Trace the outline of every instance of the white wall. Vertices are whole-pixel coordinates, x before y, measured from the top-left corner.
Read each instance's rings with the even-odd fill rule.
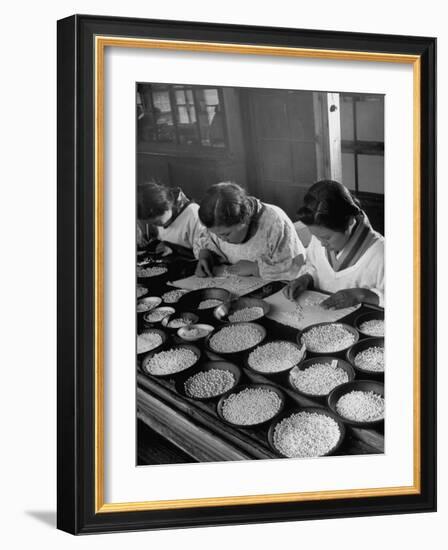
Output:
[[[294,547],[349,549],[362,546],[363,550],[396,545],[410,550],[425,547],[442,548],[446,542],[448,507],[446,467],[441,466],[439,476],[439,512],[434,514],[203,529],[74,538],[55,530],[55,283],[55,250],[56,56],[56,20],[76,12],[83,13],[280,26],[435,36],[439,37],[439,117],[446,125],[440,124],[439,151],[445,153],[447,149],[448,41],[443,3],[438,0],[396,2],[381,0],[366,5],[354,0],[336,3],[325,0],[317,2],[295,2],[286,0],[249,2],[230,0],[222,2],[172,0],[166,3],[107,0],[74,1],[70,2],[8,2],[3,7],[1,32],[2,78],[0,108],[0,127],[2,134],[0,219],[2,240],[0,300],[1,321],[0,404],[1,409],[0,494],[1,541],[5,548],[43,547],[48,548],[91,548],[101,543],[120,549],[123,544],[171,547],[182,544],[185,549],[209,546],[213,548],[243,547],[240,538],[261,548],[270,548],[281,541]],[[448,457],[447,426],[448,406],[445,398],[439,406],[439,463],[446,466]],[[444,205],[448,199],[444,174],[441,170],[439,204]],[[448,387],[446,364],[441,364],[438,387]],[[440,311],[448,306],[446,289],[440,290]],[[447,280],[445,257],[440,257],[441,281]],[[440,233],[447,236],[447,216],[439,221]],[[440,250],[447,242],[440,237]]]

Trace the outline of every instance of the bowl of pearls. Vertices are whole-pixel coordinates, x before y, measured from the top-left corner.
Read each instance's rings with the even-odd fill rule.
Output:
[[[213,313],[215,318],[220,322],[229,323],[252,322],[260,319],[266,316],[270,307],[268,303],[261,299],[246,297],[243,297],[224,303],[215,308]]]
[[[241,370],[237,365],[227,361],[207,361],[199,364],[178,376],[175,382],[176,391],[180,394],[190,399],[202,401],[210,401],[218,399],[239,384],[242,375]]]
[[[357,427],[374,428],[379,426],[384,423],[385,411],[384,384],[378,381],[370,380],[355,380],[339,386],[332,390],[328,396],[327,402],[330,409],[342,422]]]
[[[339,420],[335,414],[327,409],[316,407],[308,407],[302,409],[292,410],[283,413],[273,421],[268,431],[268,441],[271,447],[279,456],[287,458],[310,458],[321,457],[335,454],[343,442],[346,432],[344,424]]]
[[[359,341],[348,349],[347,354],[347,359],[351,364],[361,379],[362,378],[384,380],[385,365],[384,356],[384,338],[366,338]]]
[[[347,324],[339,322],[333,323],[329,322],[311,325],[298,333],[297,338],[299,345],[305,345],[307,352],[313,355],[326,355],[343,354],[345,351],[359,340],[359,333],[355,328]]]

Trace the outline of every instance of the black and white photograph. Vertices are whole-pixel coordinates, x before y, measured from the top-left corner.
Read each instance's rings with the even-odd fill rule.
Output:
[[[74,15],[58,21],[58,528],[74,534],[303,521],[429,512],[436,510],[436,400],[435,83],[436,39],[431,37],[330,30],[263,26],[213,22]],[[318,523],[312,537],[304,540],[313,545],[321,530]],[[363,528],[351,538],[362,541]],[[347,541],[347,528],[337,540]]]
[[[381,94],[355,93],[348,90],[296,90],[150,82],[137,82],[136,87],[136,397],[137,466],[250,460],[318,458],[346,455],[382,455],[385,451],[385,339],[384,214],[385,97]]]

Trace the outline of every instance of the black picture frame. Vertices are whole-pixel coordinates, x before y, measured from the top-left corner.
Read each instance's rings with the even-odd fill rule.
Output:
[[[58,355],[57,412],[58,418],[57,525],[59,529],[75,534],[136,530],[271,522],[436,511],[436,153],[436,38],[261,27],[79,15],[58,21]],[[421,314],[420,319],[421,403],[420,492],[415,494],[259,504],[130,511],[98,512],[95,506],[95,298],[95,147],[94,42],[97,35],[314,49],[411,55],[420,57],[421,84],[420,91],[421,148],[420,165],[421,266],[420,277]]]

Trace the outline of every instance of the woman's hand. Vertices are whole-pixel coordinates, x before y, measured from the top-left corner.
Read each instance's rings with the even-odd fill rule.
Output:
[[[214,266],[213,257],[209,250],[200,250],[198,261],[195,272],[195,275],[199,277],[213,277],[213,268]]]
[[[344,289],[335,293],[321,303],[321,306],[327,309],[341,309],[354,306],[364,302],[375,304],[378,304],[378,297],[375,293],[368,289],[360,288],[353,288],[351,289]]]
[[[291,282],[283,289],[283,293],[289,300],[293,301],[297,301],[300,295],[312,285],[313,281],[311,275],[306,274],[299,277],[295,280]]]
[[[218,265],[215,265],[213,269],[213,276],[218,277],[225,277],[228,273],[228,264],[222,264]]]
[[[160,242],[156,247],[155,251],[157,255],[164,256],[166,256],[173,253],[172,249],[164,243]]]
[[[227,266],[226,271],[227,273],[242,276],[259,276],[258,263],[246,260],[241,260],[231,266]]]

